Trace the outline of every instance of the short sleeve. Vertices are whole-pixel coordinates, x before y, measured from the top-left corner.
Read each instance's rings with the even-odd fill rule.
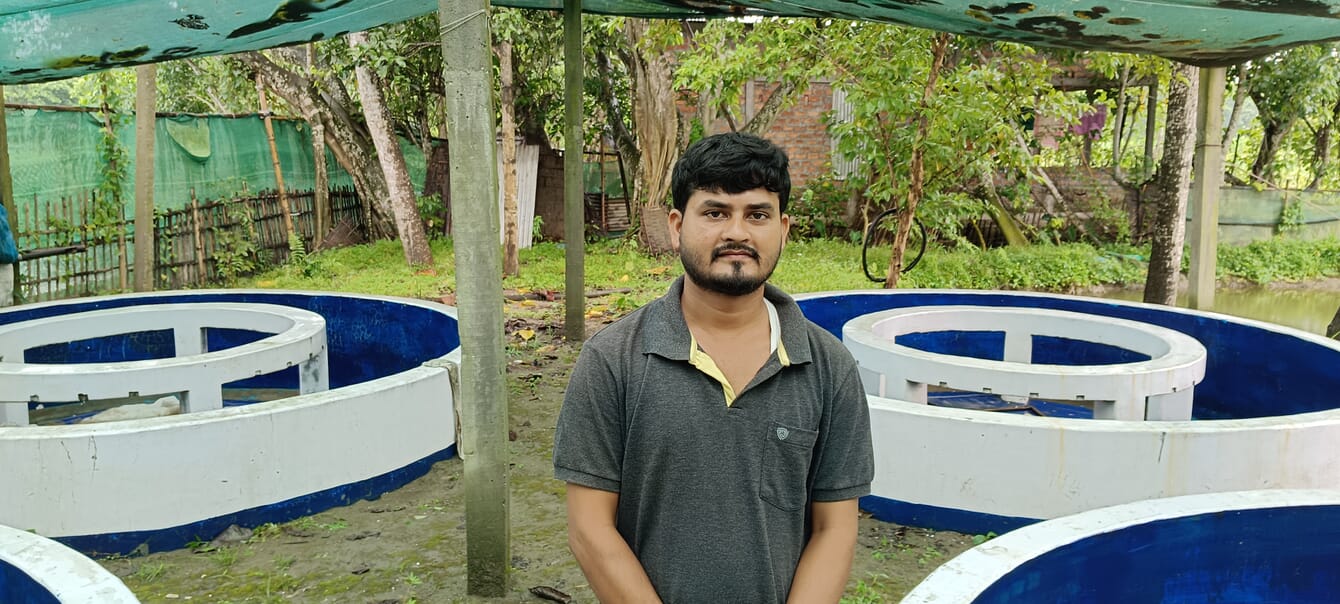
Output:
[[[553,460],[555,479],[601,490],[616,492],[620,490],[624,434],[623,396],[616,370],[593,344],[589,341],[579,356],[569,381],[555,431]]]
[[[874,465],[868,404],[855,363],[851,362],[839,389],[835,391],[824,425],[820,431],[820,440],[816,445],[812,497],[814,501],[830,502],[856,498],[869,494],[874,472]]]

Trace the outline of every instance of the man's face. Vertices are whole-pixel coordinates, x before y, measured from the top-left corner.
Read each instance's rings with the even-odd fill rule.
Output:
[[[701,288],[726,295],[737,296],[754,292],[766,282],[775,268],[789,230],[790,217],[780,212],[778,194],[759,188],[736,194],[696,191],[689,197],[684,211],[673,210],[668,214],[672,246],[679,252],[688,278]]]

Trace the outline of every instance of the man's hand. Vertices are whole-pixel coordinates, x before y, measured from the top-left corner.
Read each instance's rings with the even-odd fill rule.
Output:
[[[803,552],[791,585],[788,604],[826,604],[837,603],[841,598],[850,574],[857,538],[859,511],[857,499],[834,502],[815,502],[811,504],[812,534]]]
[[[660,604],[660,600],[640,563],[617,530],[615,523],[619,494],[568,483],[567,498],[569,546],[600,602],[633,603],[651,603]],[[848,551],[848,567],[852,555]]]

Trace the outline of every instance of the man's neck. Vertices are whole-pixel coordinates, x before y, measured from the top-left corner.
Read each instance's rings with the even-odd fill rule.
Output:
[[[727,332],[745,328],[767,315],[764,304],[764,287],[760,287],[755,291],[748,294],[737,296],[728,295],[704,289],[695,284],[692,279],[685,276],[681,305],[686,322],[690,327],[712,332],[723,331]]]

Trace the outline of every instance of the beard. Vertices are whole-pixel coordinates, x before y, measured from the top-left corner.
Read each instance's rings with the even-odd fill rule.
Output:
[[[775,269],[778,258],[772,258],[770,264],[765,263],[756,250],[751,247],[737,244],[727,244],[714,249],[707,258],[682,246],[680,252],[681,261],[687,275],[697,286],[709,291],[729,296],[743,296],[754,292],[768,280]],[[729,274],[720,274],[712,272],[712,263],[725,252],[744,251],[758,263],[760,270],[757,274],[751,275],[745,272],[745,259],[728,261],[731,267]]]

